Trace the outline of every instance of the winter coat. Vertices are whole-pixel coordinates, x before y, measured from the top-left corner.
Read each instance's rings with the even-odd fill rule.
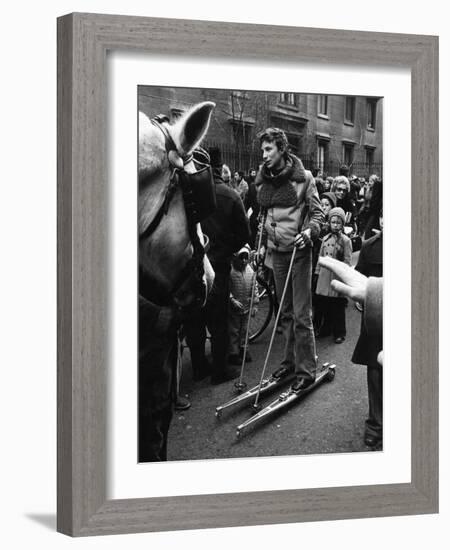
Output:
[[[250,218],[250,223],[257,220],[258,215],[260,210],[260,206],[257,200],[257,190],[255,182],[249,183],[249,189],[245,201],[245,208],[247,212],[251,207],[252,211]]]
[[[374,183],[371,192],[371,198],[369,207],[367,211],[367,222],[364,233],[365,238],[368,239],[373,236],[372,229],[380,229],[379,220],[381,214],[383,202],[382,197],[382,182],[379,180]]]
[[[382,267],[383,257],[383,244],[382,232],[364,242],[361,249],[356,269],[369,278],[368,292],[364,307],[364,312],[361,322],[361,330],[351,361],[358,364],[376,366],[378,353],[382,350],[383,346],[382,337],[382,279],[383,271]]]
[[[252,286],[254,279],[254,271],[248,264],[243,271],[241,271],[232,267],[230,274],[230,294],[232,298],[241,302],[244,307],[244,310],[248,310],[250,306]],[[244,314],[246,312],[244,311],[238,313]],[[256,303],[257,299],[253,301]]]
[[[294,247],[293,241],[296,235],[307,228],[311,229],[311,237],[313,241],[318,237],[324,219],[324,215],[313,176],[310,172],[304,169],[300,159],[291,154],[286,157],[286,165],[279,174],[272,175],[265,165],[261,166],[256,178],[256,183],[258,190],[258,201],[261,207],[267,210],[265,229],[267,236],[267,243],[269,248],[282,252],[292,251]]]
[[[352,249],[351,239],[342,233],[336,234],[330,233],[323,238],[319,256],[328,256],[351,265]],[[333,297],[341,296],[331,288],[331,281],[337,277],[329,270],[318,265],[316,269],[316,273],[318,277],[316,289],[316,294],[324,296]]]
[[[209,238],[209,247],[208,256],[214,269],[229,268],[233,254],[249,241],[250,235],[248,222],[242,201],[235,191],[228,187],[222,180],[219,169],[214,169],[213,173],[214,177],[216,194],[217,208],[209,217],[202,221],[201,226],[203,231]]]

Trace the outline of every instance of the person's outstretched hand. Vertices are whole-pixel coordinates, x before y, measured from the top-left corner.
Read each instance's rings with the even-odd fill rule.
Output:
[[[331,283],[331,287],[337,292],[360,303],[364,303],[367,291],[368,278],[346,264],[330,257],[319,257],[318,264],[334,273],[340,280],[333,280]]]

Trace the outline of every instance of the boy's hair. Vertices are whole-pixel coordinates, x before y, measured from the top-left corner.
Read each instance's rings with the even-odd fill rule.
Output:
[[[271,143],[275,143],[278,149],[288,152],[289,146],[288,140],[286,134],[281,128],[270,127],[259,133],[257,137],[261,146],[264,141]]]

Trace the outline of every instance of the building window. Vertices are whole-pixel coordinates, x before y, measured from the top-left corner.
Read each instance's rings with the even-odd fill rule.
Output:
[[[280,93],[280,97],[279,99],[280,103],[281,103],[292,106],[296,106],[298,105],[298,101],[297,96],[295,93]]]
[[[319,95],[318,98],[318,114],[324,116],[328,116],[328,96],[326,95]]]
[[[355,97],[351,97],[347,96],[345,102],[345,109],[344,120],[347,124],[348,123],[354,124],[355,118]]]
[[[354,145],[349,143],[344,143],[343,146],[343,164],[344,164],[350,167],[353,163]]]
[[[233,90],[231,93],[232,98],[240,99],[245,100],[249,100],[250,98],[249,92],[248,91]]]
[[[371,130],[375,130],[376,124],[376,114],[377,100],[372,99],[368,99],[367,102],[367,128]]]
[[[374,154],[375,150],[374,148],[366,147],[365,162],[368,173],[371,174],[373,170],[374,158]]]
[[[327,163],[328,151],[328,143],[324,141],[318,141],[317,148],[316,164],[318,169],[323,172]]]

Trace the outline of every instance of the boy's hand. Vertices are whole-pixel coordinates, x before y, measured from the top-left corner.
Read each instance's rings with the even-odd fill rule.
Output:
[[[232,298],[232,304],[234,308],[238,311],[242,312],[244,311],[244,307],[242,303],[236,299],[234,298]]]
[[[296,235],[294,239],[294,246],[300,249],[302,249],[311,244],[311,231],[309,228]]]
[[[265,256],[266,250],[264,245],[262,245],[259,250],[259,254],[257,258],[257,264],[263,264]]]

